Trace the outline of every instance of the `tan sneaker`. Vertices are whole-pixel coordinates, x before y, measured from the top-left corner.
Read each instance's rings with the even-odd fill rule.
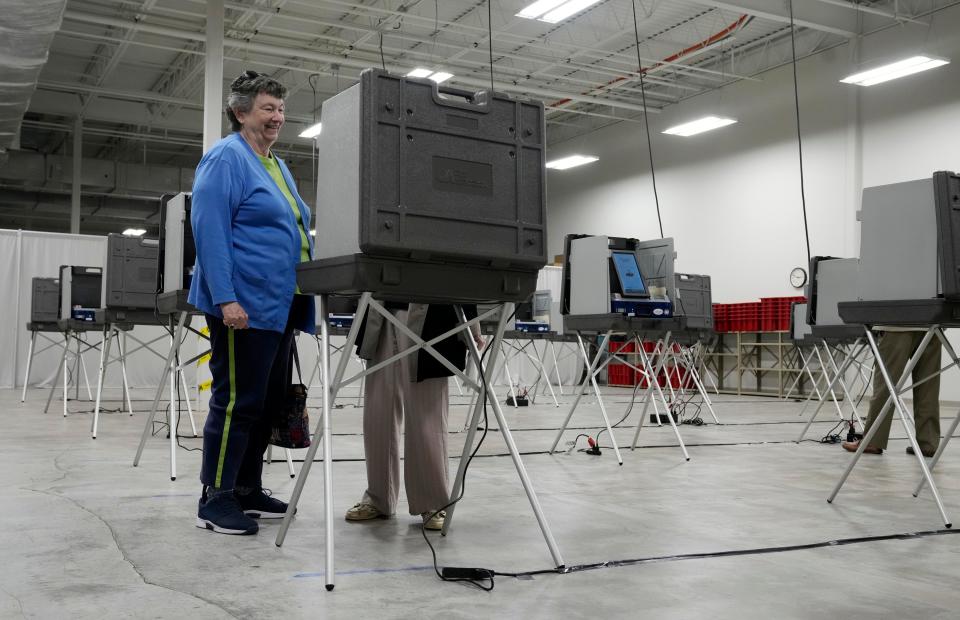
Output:
[[[429,530],[438,531],[442,529],[444,524],[446,515],[445,511],[440,511],[434,514],[434,510],[420,514],[424,523],[423,528]]]
[[[384,519],[388,517],[372,504],[363,502],[359,502],[346,511],[345,518],[348,521],[365,521],[379,518]]]

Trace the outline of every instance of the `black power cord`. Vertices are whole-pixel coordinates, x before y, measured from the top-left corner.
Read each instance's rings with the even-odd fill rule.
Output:
[[[478,357],[474,347],[468,345],[468,349],[478,369],[482,385],[482,391],[479,396],[483,403],[483,431],[479,440],[469,456],[465,465],[459,495],[445,505],[431,513],[421,526],[421,533],[431,552],[434,571],[441,580],[447,582],[464,582],[488,592],[494,590],[494,570],[478,568],[450,567],[446,566],[441,569],[438,565],[437,553],[426,532],[426,522],[432,519],[442,512],[455,505],[465,496],[467,474],[470,466],[486,438],[489,431],[488,400],[489,387],[486,376],[483,370],[483,362],[488,352],[494,347],[488,346],[482,354]],[[516,314],[517,306],[515,305],[513,313],[506,319],[508,323]]]

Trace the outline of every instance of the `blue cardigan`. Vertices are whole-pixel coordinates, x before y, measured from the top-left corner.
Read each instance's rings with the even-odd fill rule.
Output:
[[[284,332],[296,287],[296,268],[301,256],[301,235],[288,201],[264,167],[254,151],[237,132],[216,143],[202,158],[197,168],[193,186],[191,222],[196,245],[197,259],[189,293],[189,302],[203,312],[222,318],[220,304],[235,301],[248,313],[250,328]],[[283,161],[277,158],[288,188],[298,204],[304,226],[309,227],[311,212],[297,192],[292,176]],[[310,313],[295,328],[311,334],[315,331],[314,305],[309,303]],[[308,233],[311,257],[313,253],[313,240]]]

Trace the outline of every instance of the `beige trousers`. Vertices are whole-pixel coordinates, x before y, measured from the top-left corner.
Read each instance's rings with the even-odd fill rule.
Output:
[[[368,376],[365,383],[365,404],[363,416],[364,447],[368,484],[363,501],[372,504],[385,514],[395,514],[399,490],[400,456],[399,451],[401,428],[404,424],[404,481],[410,514],[419,514],[440,508],[448,502],[447,418],[448,410],[448,377],[442,377],[413,383],[410,368],[414,353]],[[379,335],[376,353],[367,365],[372,366],[411,346],[411,339],[397,331],[391,323],[385,321]],[[406,324],[407,311],[398,311],[395,316]]]
[[[940,381],[937,377],[913,389],[913,410],[916,438],[922,451],[934,452],[940,443],[940,412],[939,407]],[[879,351],[891,378],[895,382],[899,380],[910,358],[918,348],[923,338],[923,332],[911,332],[885,331],[878,342]],[[941,344],[935,336],[922,354],[912,373],[913,381],[919,381],[937,372],[941,364]],[[869,414],[864,433],[875,424],[880,413],[889,396],[889,392],[878,367],[874,371],[873,394],[869,408]],[[871,441],[871,446],[886,449],[893,419],[898,417],[896,411],[891,411],[884,419]]]

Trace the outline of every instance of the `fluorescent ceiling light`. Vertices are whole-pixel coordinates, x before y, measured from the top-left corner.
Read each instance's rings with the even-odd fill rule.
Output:
[[[540,17],[550,11],[567,2],[569,0],[539,0],[522,9],[516,16],[529,19],[535,19]]]
[[[581,11],[598,2],[600,0],[571,0],[558,8],[549,12],[540,18],[543,21],[550,23],[557,23]]]
[[[915,56],[866,71],[851,75],[839,81],[854,84],[864,86],[869,86],[949,64],[949,60],[924,56]]]
[[[661,133],[686,137],[701,133],[736,123],[737,119],[708,116],[693,121],[669,128]]]
[[[598,157],[592,156],[573,155],[545,163],[547,168],[558,170],[565,170],[571,168],[598,161]]]
[[[313,138],[317,136],[321,133],[322,123],[318,122],[308,127],[302,131],[299,135],[299,137],[306,138]]]
[[[438,84],[443,82],[453,77],[452,73],[441,71],[434,71],[430,69],[422,68],[416,68],[409,72],[406,76],[416,78],[428,78]]]
[[[146,229],[138,229],[131,228],[124,230],[122,234],[126,236],[142,236],[146,233]]]
[[[438,84],[443,82],[453,77],[453,74],[446,72],[439,71],[431,74],[428,78]]]

